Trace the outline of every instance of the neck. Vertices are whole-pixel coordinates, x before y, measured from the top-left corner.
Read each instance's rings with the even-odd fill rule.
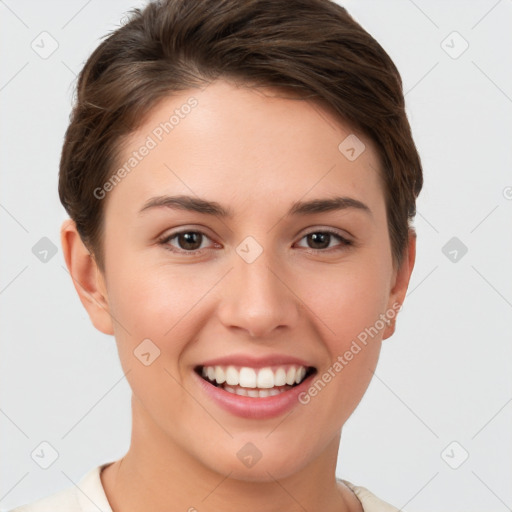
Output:
[[[360,502],[350,490],[335,478],[335,472],[340,438],[340,434],[328,442],[323,452],[313,461],[287,477],[276,478],[268,471],[268,479],[253,481],[230,478],[230,474],[221,474],[206,466],[183,449],[139,410],[134,415],[136,407],[140,408],[133,399],[132,438],[130,448],[124,457],[105,468],[101,475],[102,483],[113,512],[139,512],[150,510],[157,512],[167,512],[171,509],[192,512],[212,512],[220,510],[224,512],[259,512],[263,510],[270,512],[299,512],[321,510],[325,512],[344,512],[363,511]]]

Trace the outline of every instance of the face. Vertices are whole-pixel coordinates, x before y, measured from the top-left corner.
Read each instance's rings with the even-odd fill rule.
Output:
[[[127,164],[117,183],[104,186],[104,294],[122,365],[133,391],[134,437],[154,439],[205,468],[240,479],[254,480],[285,477],[318,460],[338,438],[341,428],[363,396],[377,362],[382,340],[392,333],[384,320],[393,318],[404,290],[398,288],[399,273],[393,265],[378,156],[371,141],[357,133],[365,148],[359,156],[339,143],[355,132],[317,104],[289,97],[275,90],[242,88],[219,80],[203,90],[184,91],[159,103],[136,131],[124,142],[119,168]]]

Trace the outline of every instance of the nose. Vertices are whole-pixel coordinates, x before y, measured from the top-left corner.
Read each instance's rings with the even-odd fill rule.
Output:
[[[223,282],[222,298],[218,311],[219,318],[225,327],[231,330],[236,329],[246,332],[250,337],[263,339],[272,337],[276,333],[285,329],[291,330],[295,327],[300,317],[300,309],[301,301],[293,292],[292,277],[269,256],[269,251],[265,251],[252,263],[247,262],[234,253],[234,267]]]

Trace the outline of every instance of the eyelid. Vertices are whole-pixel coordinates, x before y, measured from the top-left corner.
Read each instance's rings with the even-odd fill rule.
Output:
[[[351,234],[344,230],[339,229],[331,227],[323,226],[315,226],[307,229],[309,230],[301,236],[307,236],[308,234],[320,232],[325,232],[329,233],[334,234],[348,240],[352,238]]]

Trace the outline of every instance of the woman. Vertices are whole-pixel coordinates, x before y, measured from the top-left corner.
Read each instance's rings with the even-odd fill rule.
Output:
[[[109,36],[90,56],[79,77],[76,101],[62,151],[59,187],[60,198],[70,217],[61,228],[62,249],[76,290],[96,329],[115,337],[121,362],[132,391],[132,441],[125,457],[90,470],[79,485],[15,510],[22,511],[146,510],[249,511],[273,510],[386,511],[397,510],[363,488],[335,476],[342,427],[361,400],[377,364],[382,340],[392,336],[415,260],[415,234],[411,224],[422,183],[422,168],[407,120],[399,72],[381,46],[339,6],[327,0],[167,0],[133,12],[128,22]]]

